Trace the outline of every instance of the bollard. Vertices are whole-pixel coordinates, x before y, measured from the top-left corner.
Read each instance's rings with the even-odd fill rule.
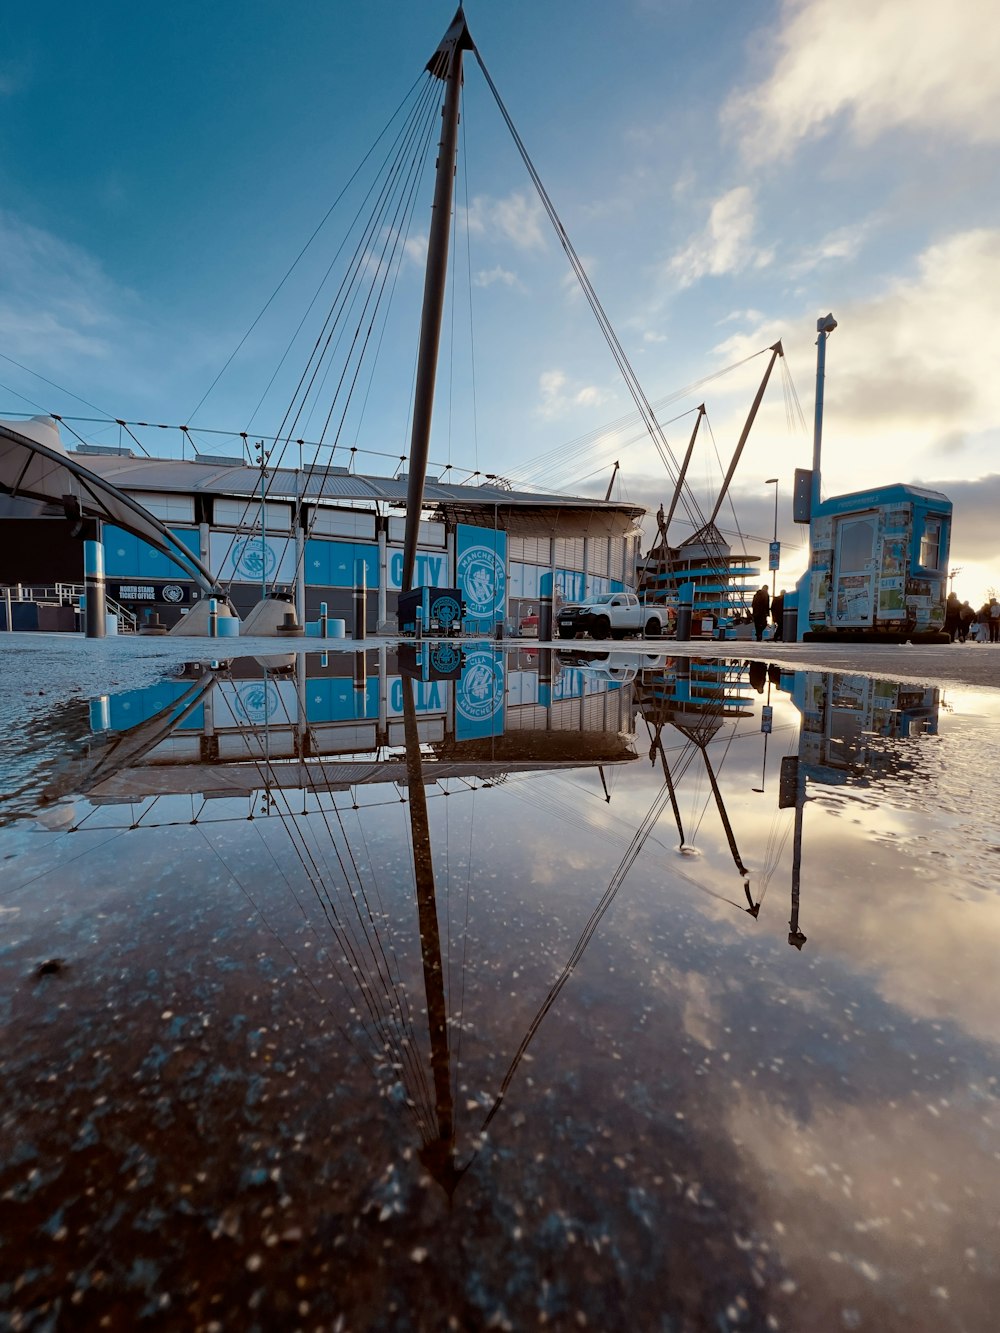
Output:
[[[423,611],[422,607],[415,608],[414,625],[414,637],[417,642],[423,639],[424,632]]]
[[[681,641],[689,641],[691,637],[693,600],[694,588],[692,583],[688,582],[680,585],[678,592],[678,607],[676,633],[676,640]]]
[[[90,702],[90,722],[91,730],[96,733],[110,730],[111,724],[109,695],[102,695]]]
[[[155,635],[159,636],[167,634],[167,629],[160,619],[159,614],[154,610],[148,610],[145,619],[139,628],[139,634],[148,636]]]
[[[319,637],[323,639],[327,638],[328,634],[328,604],[321,601],[318,626],[319,632]]]
[[[303,627],[297,623],[295,611],[289,611],[283,614],[282,622],[277,628],[277,633],[279,637],[291,637],[303,635],[304,631]]]
[[[551,595],[542,594],[539,599],[538,626],[538,635],[539,641],[547,642],[553,639],[553,605]]]
[[[540,648],[538,655],[538,702],[541,707],[549,709],[552,703],[553,664],[554,653],[552,649],[546,648]],[[551,721],[547,724],[551,727]]]
[[[353,597],[354,621],[354,631],[353,636],[356,641],[363,641],[366,637],[367,568],[364,559],[355,559],[355,583]]]
[[[504,637],[504,633],[503,612],[498,610],[495,614],[495,619],[494,632],[493,636],[496,641],[502,642]]]
[[[209,637],[213,638],[218,637],[218,599],[212,596],[209,600]]]
[[[87,638],[104,638],[106,634],[105,581],[103,543],[99,540],[84,540],[85,624],[85,633]]]
[[[355,654],[353,678],[353,684],[356,694],[361,696],[362,704],[367,688],[367,655],[362,651]],[[364,715],[364,709],[360,716]]]

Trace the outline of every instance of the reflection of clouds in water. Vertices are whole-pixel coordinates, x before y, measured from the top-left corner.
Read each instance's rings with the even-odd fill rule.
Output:
[[[990,1108],[978,1091],[941,1092],[940,1084],[932,1097],[916,1087],[899,1101],[811,1106],[805,1119],[746,1087],[728,1109],[729,1131],[741,1145],[747,1167],[760,1175],[755,1192],[759,1202],[758,1228],[775,1236],[775,1247],[800,1280],[801,1295],[810,1306],[860,1311],[864,1327],[923,1329],[994,1327],[995,1321],[985,1306],[982,1274],[995,1263],[996,1201],[982,1186],[985,1179],[995,1177],[995,1161],[981,1134],[982,1116]],[[908,1284],[905,1320],[887,1326],[885,1302],[901,1300],[900,1283]],[[868,1322],[866,1307],[877,1302],[879,1307]]]

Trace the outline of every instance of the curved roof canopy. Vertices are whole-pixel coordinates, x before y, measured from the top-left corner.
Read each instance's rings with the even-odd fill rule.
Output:
[[[66,453],[59,439],[58,428],[49,418],[37,418],[30,422],[0,423],[0,493],[52,505],[70,515],[77,514],[111,523],[143,540],[172,560],[209,595],[221,592],[210,572],[163,523],[127,494]]]

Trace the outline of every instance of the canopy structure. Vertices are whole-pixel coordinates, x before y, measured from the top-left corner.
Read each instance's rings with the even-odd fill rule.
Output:
[[[127,494],[66,453],[60,441],[56,424],[49,418],[37,418],[30,422],[12,424],[0,422],[0,492],[13,498],[38,502],[69,514],[108,522],[136,536],[172,560],[209,595],[222,594],[210,572],[163,523]]]

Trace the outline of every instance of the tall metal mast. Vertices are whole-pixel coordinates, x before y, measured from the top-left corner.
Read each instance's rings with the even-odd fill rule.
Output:
[[[744,427],[738,442],[731,462],[708,522],[713,524],[718,515],[739,461],[756,416],[772,370],[778,357],[784,355],[780,340],[770,348],[772,355],[752,405]]]
[[[446,84],[427,256],[410,449],[401,591],[411,590],[428,455],[440,336],[446,285],[451,214],[453,198],[463,53],[474,48],[461,5],[426,70]]]
[[[837,328],[837,322],[831,313],[817,320],[817,362],[813,452],[811,485],[810,508],[810,518],[815,516],[821,502],[821,451],[825,374],[825,348],[828,337]]]

